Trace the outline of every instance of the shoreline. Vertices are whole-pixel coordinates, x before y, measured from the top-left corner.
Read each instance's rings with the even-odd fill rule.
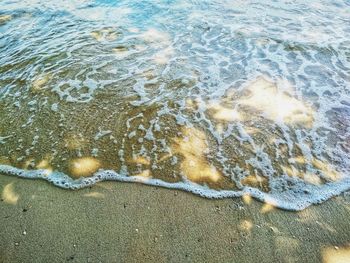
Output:
[[[322,186],[322,194],[320,192],[321,189],[316,189],[319,191],[311,194],[311,197],[306,197],[302,200],[302,196],[296,197],[289,196],[289,201],[282,197],[284,196],[277,197],[271,194],[263,192],[252,187],[246,187],[241,190],[217,190],[205,187],[198,184],[192,184],[191,181],[167,182],[157,178],[150,178],[141,175],[127,176],[121,175],[117,172],[112,170],[105,170],[97,172],[88,177],[73,178],[61,172],[51,171],[45,169],[31,170],[27,170],[0,164],[0,174],[27,179],[36,179],[46,181],[56,187],[68,190],[77,190],[92,187],[98,183],[104,182],[111,183],[115,182],[126,183],[134,183],[174,190],[187,192],[204,198],[217,200],[221,199],[238,198],[245,200],[248,198],[253,198],[260,202],[262,202],[269,206],[288,211],[301,211],[313,205],[320,204],[332,198],[343,194],[350,191],[350,179],[346,178],[341,181],[341,184],[338,182],[329,183]]]
[[[32,180],[0,175],[1,206],[0,215],[2,222],[0,229],[0,262],[152,262],[156,261],[163,262],[326,262],[331,263],[338,258],[350,256],[350,225],[347,220],[350,216],[350,194],[343,194],[319,205],[314,205],[300,212],[290,212],[277,209],[252,199],[233,198],[214,200],[207,199],[182,191],[132,183],[110,182],[103,182],[91,187],[75,191],[61,189],[41,180]]]

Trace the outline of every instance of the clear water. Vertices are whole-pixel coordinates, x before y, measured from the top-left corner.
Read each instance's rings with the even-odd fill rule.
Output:
[[[291,210],[300,210],[314,203],[319,203],[350,188],[350,0],[308,1],[227,1],[184,1],[101,0],[97,1],[71,0],[54,1],[48,0],[5,1],[0,2],[0,172],[30,178],[43,178],[62,188],[78,189],[105,180],[136,182],[186,190],[210,198],[236,197],[249,195],[278,207]]]

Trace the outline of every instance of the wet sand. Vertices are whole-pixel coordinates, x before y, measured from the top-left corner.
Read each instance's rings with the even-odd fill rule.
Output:
[[[101,183],[90,188],[77,191],[62,190],[43,181],[22,179],[1,175],[0,180],[1,201],[0,206],[0,262],[190,262],[328,262],[350,262],[350,193],[344,194],[326,202],[297,213],[278,210],[248,198],[241,199],[208,200],[188,193],[137,184],[109,182]]]

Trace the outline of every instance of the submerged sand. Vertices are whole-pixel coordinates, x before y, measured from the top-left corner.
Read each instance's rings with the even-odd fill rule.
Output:
[[[209,200],[184,192],[136,184],[109,182],[100,183],[90,188],[74,191],[68,191],[55,187],[43,181],[22,179],[9,176],[0,175],[1,200],[0,205],[0,262],[181,262],[328,262],[350,262],[350,194],[346,193],[316,206],[312,206],[300,212],[288,212],[274,208],[248,198],[240,199]]]

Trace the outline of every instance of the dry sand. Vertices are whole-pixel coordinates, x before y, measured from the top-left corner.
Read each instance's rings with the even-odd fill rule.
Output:
[[[0,204],[0,262],[12,263],[21,262],[200,262],[325,262],[350,262],[350,194],[344,194],[326,202],[297,213],[278,210],[248,198],[242,199],[208,200],[188,193],[137,184],[110,182],[101,183],[91,188],[75,191],[62,190],[42,181],[20,179],[0,174],[0,192],[2,198]]]

